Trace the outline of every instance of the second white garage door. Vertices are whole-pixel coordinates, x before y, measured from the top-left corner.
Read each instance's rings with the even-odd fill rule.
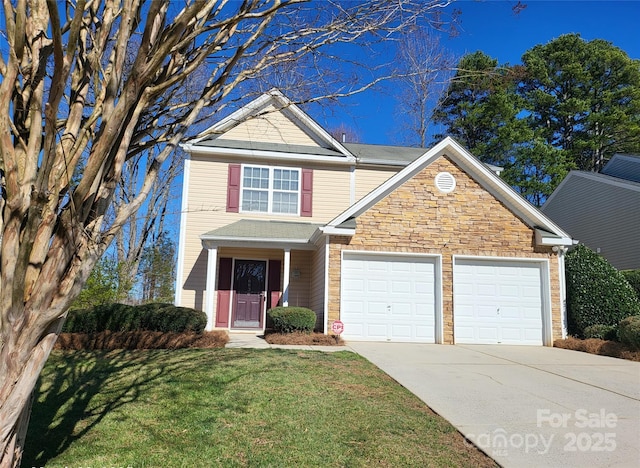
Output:
[[[436,259],[432,257],[386,255],[344,252],[341,281],[341,319],[344,324],[343,338],[357,340],[435,343],[436,322]]]
[[[454,343],[479,344],[512,344],[543,345],[543,319],[542,264],[537,262],[505,260],[456,259],[454,266]]]

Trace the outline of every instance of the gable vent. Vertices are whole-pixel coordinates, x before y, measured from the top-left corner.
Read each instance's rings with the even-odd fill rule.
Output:
[[[453,175],[448,172],[441,172],[436,175],[435,180],[435,184],[438,190],[443,193],[450,193],[455,189],[456,185],[456,181]]]

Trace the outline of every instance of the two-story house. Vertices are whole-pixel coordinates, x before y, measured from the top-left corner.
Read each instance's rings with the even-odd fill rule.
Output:
[[[176,303],[206,311],[209,329],[264,331],[267,310],[276,304],[309,307],[317,313],[317,328],[326,334],[335,320],[343,321],[345,339],[446,343],[495,343],[548,345],[565,335],[563,253],[571,241],[567,234],[505,184],[494,172],[449,137],[431,149],[341,143],[279,92],[274,89],[217,123],[201,137],[183,145],[189,156],[185,161],[176,294]]]

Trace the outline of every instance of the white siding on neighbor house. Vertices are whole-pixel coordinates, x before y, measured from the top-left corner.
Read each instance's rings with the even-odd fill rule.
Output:
[[[240,123],[217,138],[232,140],[296,145],[319,146],[319,144],[308,134],[301,129],[290,117],[286,115],[286,111],[277,111],[274,106],[270,106],[264,110],[262,115],[247,120]]]
[[[576,171],[570,173],[542,208],[543,212],[575,239],[601,254],[615,267],[620,270],[640,268],[640,242],[638,242],[638,233],[640,229],[640,184],[625,183],[597,174]]]

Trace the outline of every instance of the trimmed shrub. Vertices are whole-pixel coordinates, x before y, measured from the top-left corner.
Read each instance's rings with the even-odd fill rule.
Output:
[[[618,338],[617,333],[617,326],[598,324],[589,326],[584,329],[584,337],[588,339],[590,338],[594,338],[611,341],[617,341]]]
[[[91,309],[70,310],[62,332],[77,333],[94,333],[106,331],[118,332],[141,331],[175,332],[179,333],[188,332],[202,333],[206,325],[206,316],[204,312],[182,307],[177,307],[171,304],[153,303],[139,306],[133,306],[122,304],[110,304],[98,306]]]
[[[631,348],[640,350],[640,316],[630,316],[621,321],[618,327],[618,336],[621,343]]]
[[[614,326],[624,318],[633,315],[640,315],[640,302],[636,296],[635,292],[623,276],[601,256],[584,245],[578,245],[566,255],[567,305],[569,334],[584,338],[585,328],[594,325],[607,325]]]
[[[635,291],[637,296],[640,301],[640,270],[627,270],[621,272],[624,276],[627,281]]]
[[[314,329],[316,322],[316,314],[310,309],[302,307],[275,307],[266,312],[273,322],[275,330],[280,333],[303,332],[310,333]]]

